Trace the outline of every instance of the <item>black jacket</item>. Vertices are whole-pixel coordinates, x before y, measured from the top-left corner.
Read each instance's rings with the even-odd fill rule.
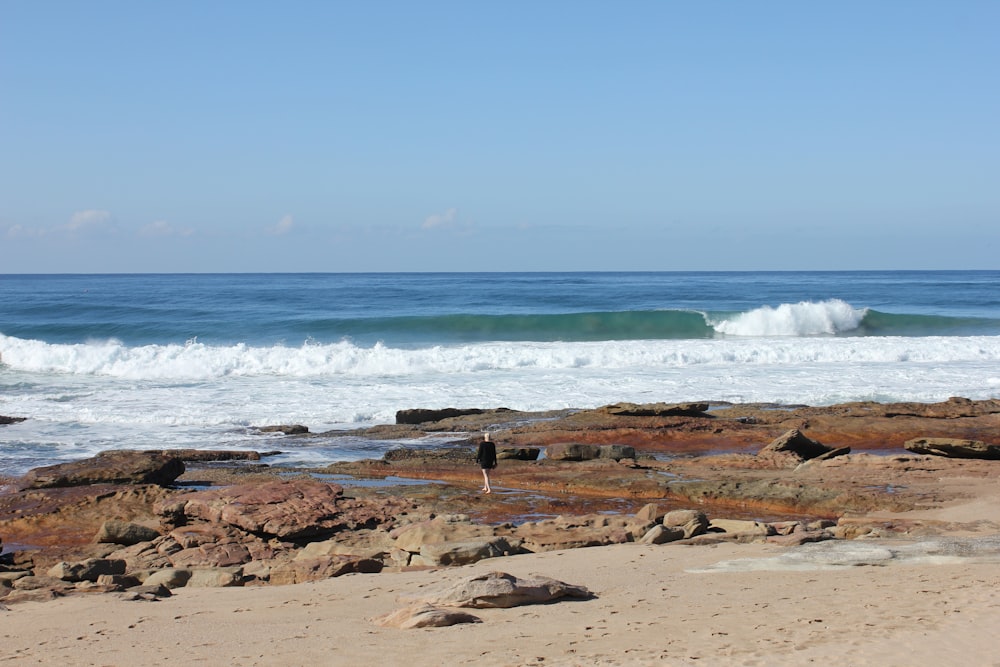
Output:
[[[477,463],[483,468],[495,468],[497,464],[497,458],[495,444],[490,441],[482,441],[479,444],[476,456]]]

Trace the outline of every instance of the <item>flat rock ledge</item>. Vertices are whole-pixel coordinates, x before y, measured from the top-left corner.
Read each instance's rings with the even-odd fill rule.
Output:
[[[520,524],[485,525],[461,514],[441,515],[423,512],[415,502],[394,496],[355,498],[345,496],[343,487],[305,476],[198,491],[172,491],[121,496],[122,501],[145,497],[152,516],[141,521],[107,518],[96,529],[83,557],[50,562],[28,550],[0,554],[0,598],[5,604],[52,599],[66,595],[99,592],[129,593],[129,600],[157,599],[175,588],[294,584],[355,573],[375,574],[386,569],[438,568],[525,553],[629,543],[653,544],[777,540],[787,544],[834,538],[833,522],[767,524],[758,522],[711,521],[701,510],[663,511],[651,503],[635,514],[566,516]],[[546,596],[583,596],[587,593],[562,584],[513,582],[495,577],[476,584],[496,592],[513,587],[500,598],[477,589],[472,595],[480,606],[504,606],[516,600],[539,602]],[[414,627],[444,622],[440,614],[425,609],[404,623]],[[44,517],[73,521],[73,506],[59,505]],[[457,604],[439,597],[418,603],[437,607]],[[23,494],[50,494],[64,489],[34,489]],[[110,504],[105,511],[112,515],[126,506]],[[105,502],[117,495],[101,493]]]
[[[395,489],[396,493],[355,491],[300,472],[273,470],[252,480],[234,474],[220,487],[190,489],[176,483],[189,453],[119,451],[69,465],[36,469],[0,496],[0,602],[6,604],[93,592],[117,592],[136,600],[155,599],[178,587],[292,584],[354,573],[449,567],[517,554],[618,544],[687,545],[762,541],[788,546],[865,537],[927,536],[940,528],[931,521],[868,518],[872,510],[900,512],[953,499],[954,488],[942,492],[941,478],[995,476],[995,421],[1000,402],[953,399],[941,404],[852,404],[827,408],[723,407],[620,404],[590,411],[561,411],[534,422],[504,409],[433,415],[441,420],[397,427],[395,432],[455,433],[458,439],[448,455],[426,458],[401,452],[381,461],[354,462],[345,474],[376,478],[390,475],[456,482],[436,485],[444,494]],[[496,470],[498,492],[489,497],[469,492],[478,472],[472,464],[469,433],[497,424],[509,424],[495,433],[499,450],[515,452]],[[546,492],[561,500],[537,515],[550,517],[509,524],[504,495],[516,502]],[[442,602],[423,600],[409,623],[439,623]],[[848,443],[900,449],[905,436],[910,451],[904,455],[849,454]],[[759,516],[762,507],[806,518],[758,520],[727,518],[726,512],[739,507],[745,516]],[[611,509],[579,511],[578,498],[608,497],[620,502]],[[691,443],[731,453],[692,456]],[[235,454],[231,460],[260,460]],[[327,468],[315,473],[346,472]]]

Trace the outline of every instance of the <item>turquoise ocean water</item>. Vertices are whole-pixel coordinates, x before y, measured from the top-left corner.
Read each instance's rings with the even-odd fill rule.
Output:
[[[847,401],[939,401],[951,396],[1000,397],[1000,271],[891,272],[332,274],[0,275],[0,414],[30,418],[21,424],[0,427],[0,475],[114,448],[274,448],[251,431],[254,425],[300,422],[316,432],[392,422],[396,410],[417,407],[505,407],[527,410],[596,406],[619,401],[709,401],[829,404]],[[308,463],[373,456],[397,444],[333,436],[288,449],[281,461]]]

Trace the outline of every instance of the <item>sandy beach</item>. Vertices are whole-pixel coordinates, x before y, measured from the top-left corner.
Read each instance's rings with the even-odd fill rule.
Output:
[[[851,565],[831,549],[846,545],[867,551],[899,546],[905,551],[929,538],[911,541],[856,540],[786,548],[767,544],[722,544],[706,546],[627,544],[488,559],[469,566],[400,573],[356,574],[300,585],[219,589],[180,589],[170,598],[154,602],[126,600],[115,594],[86,595],[39,603],[21,603],[1,613],[3,641],[0,658],[3,664],[120,665],[198,664],[261,665],[781,665],[834,664],[893,666],[1000,664],[1000,644],[991,631],[1000,624],[1000,561],[994,553],[922,558],[898,557]],[[504,609],[469,609],[483,622],[440,628],[402,629],[378,627],[371,620],[405,605],[397,599],[492,570],[524,577],[543,575],[588,588],[596,597]],[[929,520],[962,518],[964,526],[978,525],[974,540],[997,534],[1000,500],[987,480],[970,481],[968,500],[906,516]],[[788,559],[811,549],[811,559]]]

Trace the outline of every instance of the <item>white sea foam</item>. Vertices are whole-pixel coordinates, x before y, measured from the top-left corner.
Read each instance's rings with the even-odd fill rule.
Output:
[[[75,458],[113,447],[273,448],[247,427],[279,423],[302,423],[315,432],[340,427],[393,422],[396,410],[418,407],[506,407],[522,410],[595,407],[620,401],[643,402],[716,401],[827,404],[858,400],[891,401],[939,401],[955,395],[978,399],[999,397],[1000,337],[881,338],[877,337],[788,337],[565,343],[491,343],[411,349],[338,343],[294,347],[212,346],[200,344],[129,347],[116,342],[58,345],[1,336],[0,388],[0,414],[30,418],[0,430],[0,473],[19,471],[65,457]],[[286,460],[320,462],[363,455],[342,442],[322,440],[296,445]]]
[[[802,302],[795,304],[781,304],[777,308],[766,306],[739,314],[728,319],[709,323],[717,332],[729,335],[746,336],[806,336],[841,333],[857,329],[868,310],[858,309],[839,299],[832,299],[820,302]]]
[[[891,337],[789,338],[781,336],[716,340],[671,340],[529,343],[509,342],[440,346],[418,349],[393,348],[378,344],[367,348],[347,342],[328,344],[307,344],[297,347],[208,346],[203,344],[127,346],[114,341],[86,344],[60,345],[0,336],[4,363],[8,369],[25,372],[110,377],[135,380],[205,380],[214,378],[272,376],[295,378],[317,378],[343,376],[371,378],[529,369],[666,369],[708,365],[767,365],[912,362],[939,363],[1000,361],[1000,337]]]

